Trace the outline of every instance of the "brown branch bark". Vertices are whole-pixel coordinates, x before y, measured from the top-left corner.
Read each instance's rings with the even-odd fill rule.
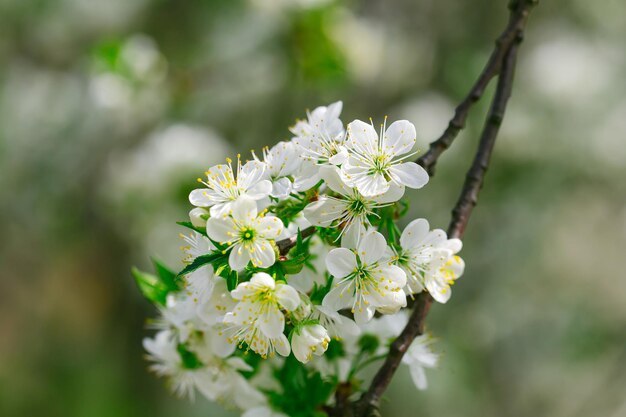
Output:
[[[499,74],[497,87],[481,136],[476,154],[468,173],[459,198],[452,212],[452,217],[448,230],[448,236],[462,238],[473,209],[476,205],[479,191],[482,187],[495,142],[511,92],[518,48],[522,40],[524,27],[528,13],[536,1],[520,0],[511,4],[511,22],[522,22],[517,25],[507,48],[502,51],[499,64],[491,64],[498,67]],[[369,388],[355,405],[355,416],[364,416],[376,415],[379,401],[392,379],[405,353],[415,338],[423,333],[425,319],[432,303],[432,296],[423,293],[419,298],[404,330],[392,344],[387,358],[375,376]],[[421,161],[424,166],[432,169],[438,157],[452,141],[458,132],[454,118],[443,136],[430,147],[431,156]],[[466,99],[459,107],[462,121],[466,119]],[[485,74],[484,72],[472,90],[480,83]],[[496,43],[496,50],[501,47],[502,41]],[[478,90],[482,94],[484,87]],[[486,68],[491,68],[489,63]]]
[[[452,143],[460,131],[464,128],[470,109],[482,96],[489,83],[500,71],[505,54],[518,37],[518,34],[523,32],[530,11],[539,0],[514,0],[509,4],[510,14],[508,25],[495,42],[495,47],[488,61],[474,84],[467,95],[456,108],[455,112],[446,129],[441,136],[430,144],[427,152],[416,161],[432,175],[439,157]]]

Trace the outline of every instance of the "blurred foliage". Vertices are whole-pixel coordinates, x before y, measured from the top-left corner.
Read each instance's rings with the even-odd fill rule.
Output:
[[[140,344],[151,309],[133,282],[129,265],[147,268],[154,253],[168,265],[181,267],[176,220],[186,220],[188,193],[200,173],[230,154],[289,138],[287,127],[307,109],[342,98],[345,123],[356,117],[407,118],[417,125],[421,149],[442,132],[456,104],[476,77],[506,19],[505,2],[378,0],[222,0],[187,2],[168,0],[72,0],[38,1],[2,0],[0,4],[0,197],[0,365],[0,416],[218,416],[231,414],[201,400],[194,404],[174,399],[146,369]],[[545,0],[533,14],[520,56],[514,92],[479,205],[470,222],[462,255],[468,266],[447,306],[434,306],[427,327],[440,338],[441,367],[429,373],[430,390],[416,393],[404,369],[392,385],[384,415],[503,416],[624,416],[626,376],[626,282],[621,262],[626,244],[626,99],[626,60],[622,43],[626,36],[626,8],[620,0]],[[409,217],[426,216],[437,228],[446,226],[484,116],[486,100],[473,111],[466,130],[441,160],[435,179],[415,196]]]

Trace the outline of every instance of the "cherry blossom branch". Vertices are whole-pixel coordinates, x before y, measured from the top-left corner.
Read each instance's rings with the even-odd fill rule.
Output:
[[[434,169],[438,159],[444,151],[448,149],[458,134],[464,128],[471,107],[480,99],[491,80],[500,72],[504,55],[524,30],[529,12],[537,4],[538,0],[513,0],[508,7],[511,11],[509,21],[505,29],[496,40],[494,50],[478,78],[463,101],[456,107],[454,116],[450,121],[447,128],[439,138],[431,143],[427,152],[415,161],[426,169],[431,176],[434,174]],[[286,255],[296,243],[296,238],[292,237],[275,242],[281,255]],[[315,233],[315,228],[312,226],[302,230],[302,236],[307,237]]]
[[[452,212],[452,217],[448,230],[449,237],[462,238],[473,209],[477,202],[478,194],[482,186],[496,139],[511,92],[518,48],[523,38],[523,31],[528,13],[537,2],[533,0],[520,0],[510,4],[511,15],[510,22],[522,22],[513,26],[515,30],[507,47],[501,54],[499,64],[490,64],[493,57],[499,55],[498,48],[502,48],[502,42],[497,42],[495,51],[486,69],[493,65],[499,69],[498,85],[488,113],[474,160],[468,172],[459,198]],[[403,331],[392,344],[387,358],[373,379],[369,389],[356,404],[356,416],[380,415],[377,410],[379,401],[388,386],[404,355],[415,338],[423,333],[425,319],[432,303],[432,297],[427,294],[420,294],[407,324]],[[432,155],[421,161],[422,165],[432,169],[438,157],[450,144],[458,132],[455,120],[459,113],[464,124],[467,110],[463,106],[467,99],[457,109],[457,113],[441,138],[432,144],[427,155]],[[473,92],[485,76],[484,72],[473,88]],[[484,86],[478,90],[482,94]]]

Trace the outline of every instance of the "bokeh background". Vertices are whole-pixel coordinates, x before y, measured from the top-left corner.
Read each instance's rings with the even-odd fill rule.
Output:
[[[505,1],[419,0],[220,0],[206,1],[141,0],[0,0],[0,397],[0,416],[102,417],[232,416],[201,398],[194,403],[175,399],[146,369],[141,346],[145,320],[156,312],[137,291],[129,273],[131,265],[148,268],[152,254],[177,269],[180,262],[177,220],[184,220],[189,207],[186,197],[200,172],[230,155],[289,138],[288,126],[307,109],[340,99],[344,101],[343,121],[371,117],[407,118],[416,124],[422,149],[440,134],[452,112],[479,72],[507,18]],[[435,347],[444,355],[439,368],[428,372],[430,390],[417,393],[403,369],[393,383],[383,410],[385,416],[626,416],[626,172],[626,6],[622,0],[545,0],[533,13],[520,56],[514,92],[481,198],[467,231],[463,254],[468,266],[448,306],[434,306],[427,326],[441,339]],[[441,159],[435,179],[423,190],[412,193],[411,217],[425,216],[437,227],[446,227],[487,108],[486,100],[474,109],[466,131]]]

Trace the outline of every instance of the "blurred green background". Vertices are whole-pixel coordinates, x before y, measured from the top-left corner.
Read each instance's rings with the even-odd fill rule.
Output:
[[[141,346],[146,318],[156,313],[134,286],[129,271],[131,265],[148,268],[151,254],[178,268],[180,261],[177,220],[185,220],[189,206],[186,198],[200,172],[228,156],[289,138],[288,126],[308,108],[344,99],[343,122],[358,118],[407,118],[416,124],[421,148],[441,134],[452,112],[479,72],[507,18],[506,1],[418,0],[247,0],[181,1],[167,0],[0,0],[0,405],[0,416],[231,416],[201,398],[194,404],[176,399],[146,369]],[[385,416],[626,416],[626,276],[622,262],[626,253],[626,4],[621,0],[545,0],[533,13],[520,55],[514,92],[481,198],[469,225],[462,254],[468,266],[449,304],[434,306],[427,326],[441,339],[435,347],[444,355],[439,368],[428,372],[431,388],[417,393],[403,368],[393,383],[384,406]],[[432,183],[412,195],[411,217],[426,216],[433,226],[445,228],[471,158],[487,104],[476,106],[465,132],[442,158]]]

